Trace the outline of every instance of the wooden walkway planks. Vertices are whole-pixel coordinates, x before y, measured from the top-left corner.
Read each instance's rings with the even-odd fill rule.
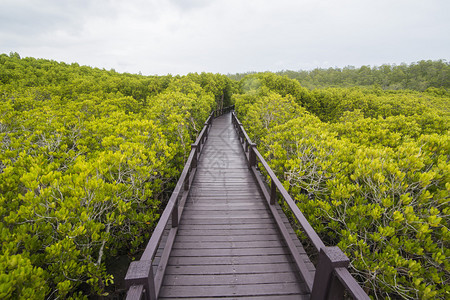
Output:
[[[302,282],[286,246],[279,232],[265,200],[247,166],[247,162],[237,135],[231,123],[230,113],[215,119],[198,164],[197,171],[179,226],[159,296],[161,299],[198,298],[219,297],[259,299],[309,299],[306,286]],[[314,268],[307,257],[292,228],[288,226],[289,233],[311,272],[314,272]],[[282,214],[283,222],[288,223],[286,217]]]

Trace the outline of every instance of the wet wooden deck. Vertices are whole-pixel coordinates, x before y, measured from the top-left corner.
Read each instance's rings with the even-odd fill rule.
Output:
[[[231,122],[231,113],[215,119],[206,143],[199,160],[196,174],[182,214],[174,244],[171,252],[159,295],[159,299],[200,298],[205,299],[219,297],[223,299],[229,298],[272,299],[309,299],[308,289],[303,281],[279,231],[266,199],[260,190],[254,177],[248,168],[244,152]],[[309,271],[313,274],[315,270],[285,216],[277,204],[277,209]]]

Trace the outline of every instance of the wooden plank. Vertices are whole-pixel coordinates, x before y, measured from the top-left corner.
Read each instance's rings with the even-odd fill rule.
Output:
[[[271,219],[270,218],[266,219],[259,219],[261,220],[255,219],[183,219],[183,224],[204,224],[202,225],[214,224],[218,225],[221,224],[225,225],[240,224],[272,224],[275,222]],[[247,233],[250,234],[252,233]]]
[[[200,196],[196,196],[192,197],[192,204],[233,204],[231,205],[242,203],[246,203],[252,200],[259,203],[264,201],[259,197],[250,196],[252,197],[246,196],[239,196],[233,197],[225,195],[215,195],[213,196],[205,196],[207,197]]]
[[[233,256],[211,257],[171,257],[169,260],[169,265],[175,266],[190,265],[210,265],[215,264],[219,265],[234,264],[257,264],[280,263],[287,263],[291,262],[290,256],[282,255],[273,255],[255,256],[252,255],[248,256]]]
[[[208,172],[213,173],[222,174],[220,175],[227,176],[232,176],[235,174],[240,174],[251,175],[250,171],[246,165],[239,165],[241,166],[235,168],[215,169],[206,169],[200,168],[198,167],[199,170],[206,171],[208,171],[204,173],[203,172],[199,172],[198,176],[200,176],[203,174],[207,174]],[[201,155],[206,155],[204,151]],[[238,154],[241,155],[243,154]]]
[[[213,213],[216,212],[224,212],[228,211],[229,212],[244,211],[265,210],[265,206],[261,203],[255,203],[248,205],[242,205],[239,203],[219,203],[215,204],[214,202],[204,202],[200,203],[192,203],[188,206],[184,207],[186,211],[190,211],[191,214],[197,211],[208,212],[208,211]],[[286,223],[289,224],[289,222]]]
[[[226,176],[223,178],[227,180],[229,179],[233,179],[240,178],[245,179],[247,178],[251,175],[249,171],[244,169],[230,169],[226,168],[228,169],[217,170],[217,175]],[[207,173],[214,173],[213,170],[208,170],[208,172],[203,172],[198,174],[196,178],[197,178],[197,180],[209,179],[208,175],[210,175]]]
[[[194,250],[190,249],[186,250],[178,249],[174,249],[171,256],[174,257],[190,257],[195,256],[199,257],[204,256],[235,256],[258,255],[278,255],[283,254],[287,256],[288,252],[285,248],[278,247],[274,248],[266,248],[234,249],[202,249],[200,250],[196,249]]]
[[[246,187],[254,186],[252,182],[251,180],[250,182],[251,177],[246,179],[247,178],[231,177],[228,178],[228,176],[233,176],[230,174],[224,174],[220,172],[212,172],[210,168],[208,171],[204,170],[201,170],[202,173],[206,175],[204,178],[197,179],[195,183],[194,182],[195,185],[216,184],[230,184],[238,186],[248,186]],[[208,185],[204,187],[209,187]]]
[[[266,209],[265,205],[261,202],[256,202],[258,203],[253,202],[243,203],[238,202],[232,203],[216,203],[212,202],[208,203],[209,202],[197,203],[191,203],[185,206],[185,211],[193,210],[198,211],[202,210],[203,211],[222,211],[245,210]]]
[[[253,201],[256,199],[262,199],[259,191],[255,190],[251,190],[246,187],[248,186],[241,185],[241,186],[219,183],[221,184],[208,183],[204,184],[209,188],[205,190],[204,187],[196,186],[192,186],[191,189],[192,194],[190,195],[192,199],[201,198],[210,198],[211,200],[224,198],[235,201],[249,200]],[[203,189],[201,192],[200,189]]]
[[[302,295],[307,293],[298,283],[290,283],[282,284],[276,283],[274,284],[265,284],[243,285],[215,286],[165,286],[165,289],[161,293],[161,297],[182,297],[186,298],[206,296],[209,297],[213,296],[217,297],[230,296],[234,296],[238,295],[243,296],[270,295],[274,295],[274,296],[286,294]]]
[[[248,211],[250,212],[244,211],[246,212],[242,212],[238,215],[228,214],[223,214],[223,215],[212,212],[211,214],[207,214],[187,213],[183,216],[185,220],[194,219],[199,219],[220,220],[244,219],[270,219],[270,215],[266,212],[262,213],[252,212]]]
[[[212,160],[210,161],[198,163],[197,167],[203,172],[211,174],[214,174],[214,170],[220,173],[220,171],[226,168],[231,169],[240,169],[245,170],[245,169],[244,165],[243,167],[244,161],[238,161],[230,163],[227,158],[227,161]]]
[[[187,216],[201,216],[205,215],[210,216],[237,217],[241,217],[241,216],[245,217],[249,215],[262,216],[269,216],[269,214],[265,208],[264,207],[262,208],[254,208],[243,210],[242,208],[238,209],[231,210],[225,209],[227,210],[217,210],[219,209],[213,210],[191,209],[186,209],[184,215]]]
[[[256,222],[259,220],[271,220],[270,216],[265,215],[261,215],[259,216],[255,214],[250,214],[246,216],[245,215],[241,216],[234,216],[230,215],[224,216],[214,215],[210,216],[206,215],[196,215],[192,214],[194,215],[188,215],[184,216],[184,220],[208,220],[212,222],[211,224],[239,224],[242,220],[247,220],[247,222],[251,222],[252,219]]]
[[[221,300],[229,300],[233,299],[234,300],[238,299],[255,300],[275,300],[273,299],[280,300],[309,300],[310,298],[309,294],[305,295],[298,295],[295,294],[291,295],[276,295],[276,298],[272,295],[264,296],[266,295],[256,296],[245,296],[241,297],[237,296],[224,297],[220,297]],[[213,298],[207,297],[189,297],[190,300],[215,300],[219,299],[217,297]],[[179,297],[175,298],[169,297],[165,297],[160,299],[169,300],[173,300],[180,299]]]
[[[213,202],[214,201],[218,203],[227,201],[231,203],[252,202],[262,202],[263,198],[259,195],[255,195],[248,193],[249,194],[243,193],[235,194],[233,195],[232,193],[228,194],[228,195],[224,193],[224,194],[213,193],[209,193],[197,194],[193,194],[191,197],[193,201],[200,200]],[[223,189],[228,188],[223,186],[222,186]],[[195,187],[192,188],[195,189]]]
[[[207,204],[207,203],[214,204],[236,204],[249,202],[258,203],[263,203],[264,200],[260,196],[255,194],[253,195],[249,193],[241,193],[233,195],[234,194],[224,194],[226,193],[220,194],[210,192],[212,193],[206,193],[199,195],[199,194],[191,196],[193,203],[197,203],[201,202]]]
[[[165,277],[164,285],[169,286],[186,286],[209,285],[214,285],[218,286],[223,285],[246,285],[251,284],[290,283],[294,283],[298,281],[298,279],[293,272],[271,272],[273,273],[243,274],[234,274],[232,275],[222,274],[206,276],[202,275],[169,275]]]
[[[210,173],[205,172],[203,176],[201,175],[197,178],[196,183],[197,184],[218,183],[230,183],[242,185],[247,184],[245,185],[250,186],[251,182],[247,175],[239,176],[229,174],[225,176],[219,173],[218,174]]]
[[[200,224],[183,224],[183,229],[187,230],[189,229],[196,230],[194,229],[200,230],[204,229],[205,230],[209,229],[212,230],[212,229],[217,230],[224,230],[237,229],[241,230],[252,229],[268,229],[273,228],[273,223],[261,223],[257,222],[259,223],[249,224],[219,224],[221,225],[215,224],[202,225]]]
[[[243,236],[255,235],[278,234],[278,232],[275,228],[269,229],[255,229],[239,230],[241,229],[233,230],[185,230],[180,227],[179,232],[180,235],[217,235],[234,236],[245,235]]]
[[[222,168],[215,168],[211,169],[210,167],[212,166],[204,164],[206,165],[198,165],[197,170],[200,172],[204,172],[208,173],[208,172],[212,173],[217,172],[222,173],[222,171],[227,169]],[[246,165],[236,165],[232,168],[228,166],[227,170],[228,169],[237,170],[248,170],[248,166]]]
[[[264,248],[281,247],[285,246],[279,241],[263,241],[241,242],[237,242],[233,241],[227,242],[210,242],[212,241],[204,242],[197,242],[199,241],[191,242],[180,242],[176,241],[173,246],[173,249],[224,249],[231,248],[235,249],[240,248],[240,249],[245,248]]]
[[[206,192],[206,195],[211,196],[218,196],[223,195],[227,193],[234,196],[239,196],[241,195],[260,197],[260,195],[258,191],[254,189],[254,185],[250,185],[249,183],[241,182],[221,182],[217,180],[213,181],[205,182],[200,182],[194,181],[191,192],[192,192],[192,196],[203,196]]]
[[[200,241],[198,242],[205,241],[248,241],[271,240],[279,240],[279,236],[275,234],[269,235],[252,235],[248,236],[244,235],[239,236],[227,235],[223,235],[219,236],[213,235],[206,236],[201,234],[197,235],[184,235],[182,236],[178,235],[176,240],[178,241],[176,242],[191,241]]]
[[[262,273],[285,272],[295,272],[291,263],[268,263],[266,264],[237,264],[215,265],[204,265],[172,266],[168,266],[166,270],[166,274],[185,274],[194,275],[198,274],[203,275],[210,275],[217,274],[215,275],[234,274],[249,274]]]
[[[254,209],[260,208],[264,208],[264,203],[245,203],[237,202],[223,201],[219,202],[204,200],[197,200],[199,201],[189,203],[186,207],[187,209],[196,210],[221,210],[225,211],[229,209],[232,210],[240,209],[241,210],[248,210],[250,211]]]
[[[240,190],[234,190],[232,189],[228,190],[224,190],[220,187],[209,184],[204,183],[206,182],[197,181],[193,183],[196,188],[192,191],[197,192],[207,192],[214,191],[221,192],[232,193],[243,192]],[[258,187],[254,185],[252,185],[245,183],[247,187],[246,191],[253,192],[257,192],[259,193]],[[223,181],[215,181],[215,183],[220,183]],[[239,182],[234,186],[238,187],[240,182]],[[199,185],[203,185],[202,184],[206,185],[204,187],[200,187]]]
[[[265,219],[271,219],[269,214],[256,214],[248,213],[248,215],[237,216],[229,215],[222,216],[220,215],[201,215],[193,214],[189,215],[185,214],[184,219],[189,220],[199,219],[210,220],[234,220],[232,219],[238,220],[242,220],[243,218],[248,219],[258,219],[256,220]]]
[[[263,241],[241,242],[232,241],[222,242],[212,241],[202,242],[198,241],[192,242],[176,242],[173,249],[182,249],[186,250],[197,249],[235,249],[258,248],[265,248],[286,247],[280,240],[268,241]],[[296,252],[299,254],[304,254],[305,252],[303,249],[303,252]]]
[[[222,201],[200,200],[196,202],[191,202],[186,208],[187,214],[205,214],[212,213],[227,215],[235,215],[253,213],[261,213],[268,212],[263,202],[259,202],[249,203],[247,204],[235,201]]]
[[[213,156],[205,156],[207,155],[200,156],[204,159],[200,162],[199,162],[198,166],[204,167],[208,167],[208,169],[216,169],[218,170],[228,168],[230,169],[237,168],[241,169],[243,164],[245,160],[245,157],[241,156],[231,156],[229,157],[225,154],[220,154]],[[220,147],[220,145],[217,146]]]

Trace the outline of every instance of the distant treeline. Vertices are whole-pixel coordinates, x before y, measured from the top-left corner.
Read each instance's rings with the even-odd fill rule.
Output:
[[[381,66],[362,66],[358,68],[352,66],[348,66],[343,68],[332,68],[324,69],[318,68],[308,71],[294,71],[288,70],[277,72],[280,75],[285,75],[292,79],[296,79],[303,86],[307,88],[339,87],[368,86],[377,85],[384,89],[390,89],[394,90],[405,89],[423,91],[430,87],[439,88],[450,89],[450,63],[445,60],[439,60],[435,61],[429,60],[423,60],[415,63],[395,65],[385,64]],[[228,75],[233,79],[239,80],[249,73],[240,74]]]

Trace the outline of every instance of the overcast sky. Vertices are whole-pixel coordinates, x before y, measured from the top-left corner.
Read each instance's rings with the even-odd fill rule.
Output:
[[[0,53],[18,52],[22,57],[44,58],[108,69],[114,68],[118,72],[141,73],[145,75],[185,74],[191,72],[234,73],[252,71],[307,70],[319,68],[371,65],[410,63],[425,59],[444,59],[448,61],[450,57],[450,0],[444,0],[0,0]]]

